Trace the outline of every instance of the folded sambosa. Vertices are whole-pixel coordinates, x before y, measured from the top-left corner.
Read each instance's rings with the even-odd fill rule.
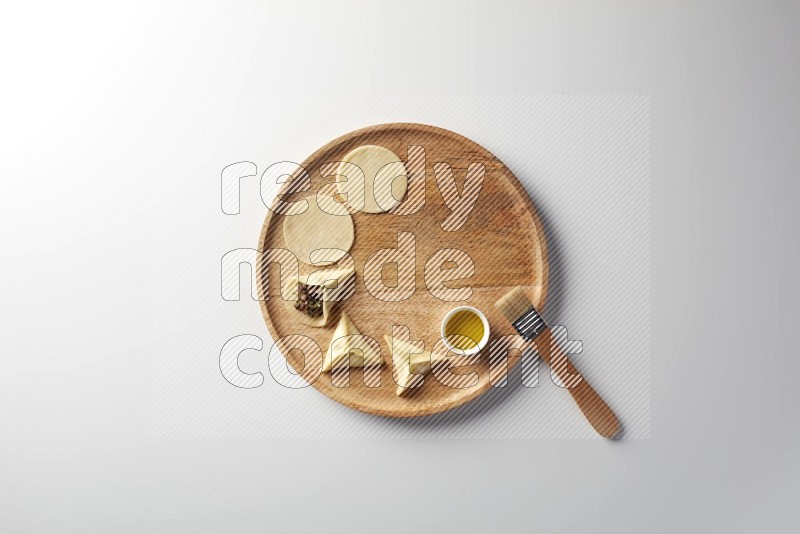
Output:
[[[346,268],[342,269],[329,269],[317,270],[306,277],[292,278],[284,283],[289,284],[296,284],[296,291],[297,299],[294,303],[297,319],[301,323],[314,327],[323,327],[327,325],[332,315],[335,304],[352,296],[355,288],[355,273],[353,268]],[[287,294],[294,294],[289,287]]]
[[[333,335],[323,363],[322,372],[326,372],[334,369],[348,367],[362,367],[379,366],[383,364],[383,360],[380,354],[380,347],[374,339],[361,334],[346,313],[342,311],[340,320]]]

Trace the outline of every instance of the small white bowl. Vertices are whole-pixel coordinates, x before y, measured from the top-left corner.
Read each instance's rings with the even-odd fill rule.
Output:
[[[441,324],[441,336],[447,347],[457,354],[472,355],[476,354],[483,350],[488,342],[490,333],[488,321],[485,315],[479,309],[469,306],[459,306],[449,311],[445,316]],[[475,314],[481,319],[483,326],[483,336],[476,346],[469,349],[462,349],[452,346],[448,341],[446,331],[446,326],[452,316],[461,311],[469,311]]]

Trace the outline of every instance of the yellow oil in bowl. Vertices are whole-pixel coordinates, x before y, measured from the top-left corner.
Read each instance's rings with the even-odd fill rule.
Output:
[[[484,336],[485,332],[483,320],[480,316],[470,309],[462,309],[457,311],[450,316],[445,325],[444,332],[448,343],[455,348],[466,351],[474,349],[478,347]]]

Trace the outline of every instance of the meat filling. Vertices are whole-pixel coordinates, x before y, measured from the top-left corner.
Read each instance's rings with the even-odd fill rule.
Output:
[[[295,309],[306,314],[310,317],[320,317],[323,313],[322,286],[308,285],[298,281],[298,300],[295,304]]]

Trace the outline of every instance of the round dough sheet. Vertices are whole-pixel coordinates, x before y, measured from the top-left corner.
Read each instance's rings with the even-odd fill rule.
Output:
[[[325,212],[319,207],[315,196],[305,197],[308,202],[308,208],[304,213],[290,216],[285,216],[283,228],[284,239],[287,247],[302,262],[313,265],[329,265],[335,263],[342,258],[351,249],[354,239],[354,226],[352,218],[349,214],[335,215]],[[316,253],[313,264],[310,256],[313,251],[320,249],[339,249]]]
[[[340,193],[346,196],[348,204],[357,211],[363,211],[367,213],[380,213],[388,211],[397,206],[402,200],[406,194],[408,181],[406,169],[399,157],[392,151],[378,145],[364,145],[353,150],[344,157],[339,167],[339,176],[337,176],[337,187]],[[352,164],[363,170],[363,175],[353,170]]]

